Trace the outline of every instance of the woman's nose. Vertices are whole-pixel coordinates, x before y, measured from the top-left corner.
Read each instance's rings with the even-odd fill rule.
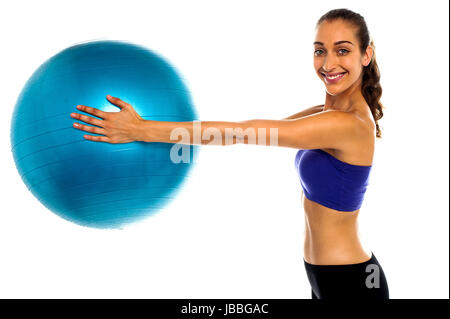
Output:
[[[337,59],[335,57],[331,56],[327,56],[325,59],[323,66],[324,67],[322,67],[325,72],[329,72],[336,68],[337,63]]]

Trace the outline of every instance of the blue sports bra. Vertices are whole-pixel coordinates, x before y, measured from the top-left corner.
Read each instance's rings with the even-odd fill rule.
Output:
[[[372,166],[355,165],[344,162],[336,158],[327,152],[320,149],[305,150],[301,149],[297,152],[295,159],[295,164],[305,196],[309,199],[329,208],[341,211],[353,211],[360,208],[368,185],[370,173]]]

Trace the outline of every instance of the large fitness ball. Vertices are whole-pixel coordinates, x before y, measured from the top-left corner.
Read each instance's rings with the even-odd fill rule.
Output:
[[[133,222],[157,212],[173,199],[186,179],[194,161],[194,145],[185,145],[188,149],[190,160],[177,163],[170,160],[171,147],[176,144],[136,142],[123,144],[100,143],[83,139],[85,133],[72,127],[74,120],[69,113],[78,112],[76,105],[80,104],[94,107],[107,112],[116,112],[121,110],[106,100],[107,94],[118,97],[131,104],[144,119],[164,121],[190,121],[198,119],[186,85],[172,66],[160,56],[141,46],[119,41],[95,41],[69,47],[44,62],[32,75],[21,92],[14,110],[11,128],[11,141],[14,160],[21,177],[28,188],[46,207],[63,218],[84,226],[100,228],[119,228],[128,223]]]

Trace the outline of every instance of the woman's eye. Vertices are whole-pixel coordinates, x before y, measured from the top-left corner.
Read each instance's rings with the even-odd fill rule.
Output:
[[[319,49],[314,51],[314,55],[316,55],[316,56],[321,54],[323,51],[324,50]]]
[[[349,51],[345,49],[339,49],[338,52],[342,54],[344,54],[348,53]],[[342,51],[346,51],[343,53],[342,52]]]

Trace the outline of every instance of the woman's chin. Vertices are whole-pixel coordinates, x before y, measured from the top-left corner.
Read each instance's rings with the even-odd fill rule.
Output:
[[[326,86],[326,91],[329,95],[334,96],[336,96],[340,94],[341,92],[342,94],[342,90],[335,88],[331,88],[328,86]]]

